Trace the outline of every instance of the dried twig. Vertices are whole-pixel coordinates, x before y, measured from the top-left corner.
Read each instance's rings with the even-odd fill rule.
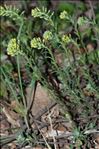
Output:
[[[49,113],[48,117],[50,122],[51,129],[53,132],[53,127],[51,117],[51,113]],[[56,144],[56,140],[54,136],[55,135],[52,136],[54,144],[54,148],[57,149]]]
[[[33,91],[30,104],[28,108],[28,114],[30,112],[33,107],[34,102],[35,98],[36,91],[38,82],[36,80],[35,84],[34,91]]]
[[[57,103],[55,102],[53,103],[52,103],[47,107],[46,107],[41,111],[38,113],[37,114],[35,117],[35,119],[40,120],[41,116],[45,114],[46,112],[50,111],[53,107],[57,105]]]

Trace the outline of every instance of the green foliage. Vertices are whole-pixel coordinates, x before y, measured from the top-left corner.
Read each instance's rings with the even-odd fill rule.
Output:
[[[72,4],[65,2],[61,3],[60,3],[58,7],[58,10],[61,11],[66,10],[69,14],[70,12],[70,14],[74,12],[74,10],[75,4]]]

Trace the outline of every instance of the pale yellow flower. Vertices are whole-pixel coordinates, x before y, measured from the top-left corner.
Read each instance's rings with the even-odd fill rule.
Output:
[[[62,41],[67,44],[71,41],[70,37],[66,35],[63,35],[62,37]]]
[[[7,53],[8,55],[13,56],[17,55],[20,51],[19,44],[17,42],[16,38],[12,38],[9,42],[8,44]]]
[[[53,38],[52,32],[49,31],[45,31],[43,35],[44,40],[47,40],[45,41],[50,40]]]
[[[41,14],[41,12],[39,8],[37,7],[31,10],[33,11],[31,12],[33,17],[36,18],[34,17],[39,17]]]
[[[41,37],[36,37],[38,38],[33,38],[31,41],[31,48],[34,48],[41,49],[43,45],[42,46],[42,42],[40,38]]]
[[[65,11],[61,12],[59,17],[61,18],[59,19],[68,19],[69,18],[68,15],[67,11],[63,10]]]
[[[81,26],[85,24],[87,20],[86,21],[86,17],[85,19],[82,15],[82,17],[79,17],[77,23],[80,27]]]

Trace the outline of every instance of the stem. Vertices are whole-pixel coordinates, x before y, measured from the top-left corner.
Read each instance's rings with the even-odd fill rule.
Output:
[[[21,78],[20,69],[19,59],[19,55],[17,55],[17,61],[18,73],[20,86],[20,89],[23,100],[24,107],[26,108],[26,102],[23,92],[22,82]]]
[[[51,56],[51,59],[53,63],[56,68],[57,70],[58,68],[58,67],[56,63],[55,59],[51,50],[47,47],[45,47],[48,51]]]
[[[23,92],[22,82],[21,78],[20,67],[19,59],[19,55],[17,55],[17,61],[18,73],[20,86],[20,89],[23,101],[24,107],[26,111],[26,115],[25,113],[24,118],[27,128],[29,129],[27,130],[30,130],[29,121],[28,122],[27,108],[27,104],[26,99]],[[24,22],[23,24],[23,20],[22,18],[21,23],[18,34],[17,39],[18,40],[19,40],[21,33],[22,29]]]
[[[20,21],[22,21],[20,26],[17,38],[17,40],[19,40],[21,33],[22,29],[24,22],[23,24],[23,19]]]

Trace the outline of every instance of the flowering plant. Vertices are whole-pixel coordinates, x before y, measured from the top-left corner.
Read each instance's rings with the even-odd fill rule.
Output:
[[[18,142],[27,143],[30,141],[31,144],[33,144],[35,140],[37,142],[35,131],[30,125],[29,121],[31,113],[30,114],[31,107],[34,101],[37,84],[39,82],[57,102],[62,104],[65,111],[67,113],[71,116],[66,115],[74,121],[75,125],[81,129],[86,128],[88,116],[92,116],[96,109],[95,108],[91,108],[94,103],[94,99],[98,102],[99,97],[98,80],[98,74],[96,71],[97,66],[99,63],[99,59],[98,34],[98,28],[95,20],[92,22],[90,22],[90,30],[86,29],[90,32],[85,31],[83,37],[80,28],[87,23],[89,19],[85,17],[75,17],[70,15],[68,11],[64,10],[57,15],[57,19],[55,12],[52,12],[43,7],[41,9],[37,7],[31,10],[31,19],[26,18],[24,12],[22,13],[16,9],[11,7],[1,7],[0,12],[0,16],[9,18],[13,20],[16,26],[20,26],[16,31],[15,27],[15,32],[13,36],[9,36],[4,42],[5,47],[7,50],[7,54],[12,61],[15,60],[15,64],[13,64],[17,70],[18,74],[13,74],[18,77],[14,79],[13,75],[9,71],[6,71],[4,65],[1,68],[2,77],[8,86],[9,90],[14,99],[16,99],[19,103],[21,111],[19,110],[22,117],[22,123],[24,121],[26,125],[26,128],[22,129],[24,136],[21,140],[22,134],[17,137]],[[31,85],[32,89],[31,91],[32,99],[31,103],[27,107],[26,93],[26,89],[27,85]],[[77,134],[75,138],[81,137],[80,134],[76,131]],[[26,73],[25,75],[20,68],[25,69]],[[90,40],[91,44],[94,40],[94,44],[88,45],[87,44]],[[91,38],[87,37],[91,32]],[[36,21],[40,22],[37,27]],[[28,76],[27,77],[24,82],[24,76]],[[92,101],[91,105],[87,100]],[[30,139],[26,139],[25,137],[30,137]],[[34,30],[36,25],[36,31]],[[95,42],[97,44],[94,46]],[[95,30],[92,28],[95,27]],[[79,118],[77,117],[79,114]],[[80,120],[84,119],[84,121]],[[24,141],[28,140],[28,142]],[[28,129],[28,131],[25,130]]]

